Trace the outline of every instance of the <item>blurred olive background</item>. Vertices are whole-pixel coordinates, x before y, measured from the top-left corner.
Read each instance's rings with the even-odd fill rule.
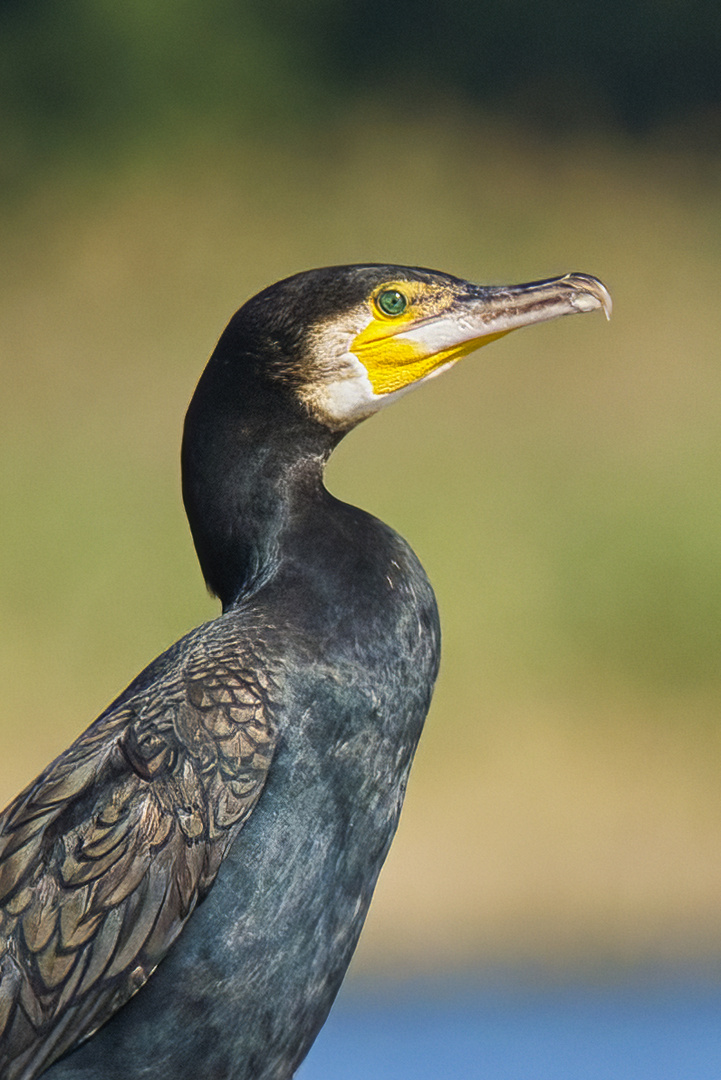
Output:
[[[588,969],[721,960],[721,726],[720,296],[721,268],[721,8],[714,2],[608,0],[601,8],[536,0],[484,3],[253,0],[3,1],[0,5],[0,266],[0,416],[0,795],[5,802],[71,740],[151,658],[218,607],[204,592],[180,502],[178,452],[183,413],[203,364],[229,316],[249,294],[278,278],[315,265],[361,261],[418,263],[484,282],[522,281],[578,269],[604,278],[617,304],[610,326],[598,315],[536,327],[492,345],[350,434],[329,468],[328,487],[389,521],[413,543],[436,587],[444,626],[444,665],[396,843],[382,877],[356,962],[366,972],[509,965]]]

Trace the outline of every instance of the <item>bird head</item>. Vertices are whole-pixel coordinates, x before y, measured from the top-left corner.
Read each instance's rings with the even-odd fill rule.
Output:
[[[581,274],[516,286],[481,286],[430,270],[389,265],[359,265],[311,270],[280,281],[248,300],[231,319],[201,377],[186,416],[182,453],[183,495],[198,555],[209,588],[228,602],[263,578],[285,518],[277,492],[320,490],[323,464],[341,437],[362,420],[457,362],[461,357],[514,329],[564,315],[601,308],[609,315],[612,301],[600,280]]]
[[[599,279],[580,273],[513,286],[481,286],[436,271],[390,265],[361,265],[323,268],[296,275],[266,289],[244,305],[228,327],[261,339],[253,352],[264,359],[264,375],[291,388],[314,419],[333,431],[343,432],[403,394],[452,366],[463,356],[516,329],[561,316],[601,309],[610,317],[611,297]]]

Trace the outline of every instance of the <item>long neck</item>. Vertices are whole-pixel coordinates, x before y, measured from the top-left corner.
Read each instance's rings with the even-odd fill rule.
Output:
[[[198,557],[208,586],[221,599],[224,609],[271,577],[280,560],[283,538],[299,510],[327,498],[322,482],[323,466],[340,437],[308,418],[299,406],[295,407],[284,393],[250,379],[239,384],[237,373],[211,362],[199,384],[186,416],[182,456],[184,501]]]

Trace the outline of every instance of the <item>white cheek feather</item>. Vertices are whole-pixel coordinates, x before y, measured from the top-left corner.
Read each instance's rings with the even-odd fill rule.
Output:
[[[324,382],[313,388],[311,392],[311,400],[313,408],[329,426],[339,429],[355,423],[377,411],[383,404],[383,397],[374,393],[365,367],[351,352],[344,354],[342,359],[346,361],[345,372],[335,379]]]
[[[456,361],[449,361],[408,385],[386,394],[375,394],[366,368],[350,348],[357,335],[370,323],[372,317],[365,306],[350,313],[344,324],[331,324],[316,332],[311,346],[316,357],[323,357],[324,361],[316,370],[319,377],[301,390],[301,397],[314,416],[331,429],[343,430],[353,426],[404,395],[422,383],[449,369]],[[416,342],[432,353],[457,343],[459,327],[449,327],[441,321],[434,321],[415,328],[406,330],[402,337]]]
[[[374,392],[366,369],[350,348],[357,335],[370,323],[372,317],[367,307],[365,305],[349,314],[344,323],[328,325],[315,333],[311,346],[314,356],[325,358],[316,370],[316,379],[302,389],[301,396],[315,417],[332,429],[343,430],[376,412],[385,402],[384,397]]]
[[[451,360],[404,387],[386,394],[375,394],[365,368],[353,354],[347,353],[348,362],[358,370],[332,381],[310,388],[304,398],[316,416],[332,429],[341,430],[357,423],[397,400],[418,386],[451,368],[457,361]]]

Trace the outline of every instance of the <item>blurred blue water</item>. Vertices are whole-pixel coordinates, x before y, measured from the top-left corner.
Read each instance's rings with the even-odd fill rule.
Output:
[[[326,1025],[298,1076],[298,1080],[435,1080],[606,1080],[721,1080],[721,977],[687,976],[647,973],[618,983],[543,985],[531,978],[525,986],[521,979],[437,981],[396,984],[350,984],[342,991]]]

